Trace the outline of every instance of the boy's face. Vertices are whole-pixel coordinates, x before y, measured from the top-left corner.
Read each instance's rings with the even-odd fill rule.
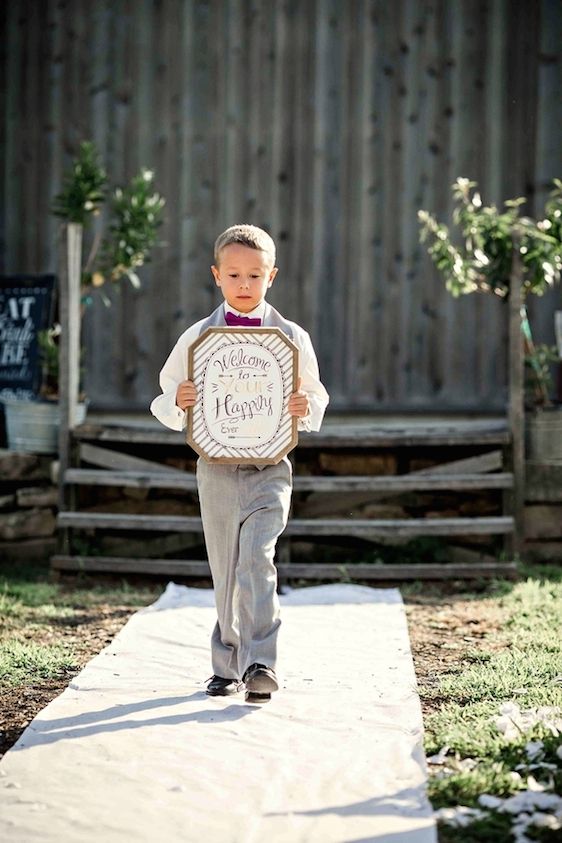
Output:
[[[216,283],[220,288],[228,304],[239,312],[247,313],[255,309],[264,298],[268,289],[272,284],[279,268],[271,266],[271,259],[262,251],[237,243],[231,243],[220,250],[218,266],[212,265],[211,269]]]

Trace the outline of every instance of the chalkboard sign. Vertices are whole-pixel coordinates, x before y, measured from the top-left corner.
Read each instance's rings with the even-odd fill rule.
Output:
[[[32,400],[37,397],[41,384],[41,365],[38,343],[38,332],[49,327],[52,319],[53,294],[55,283],[55,275],[14,275],[0,277],[0,401],[4,398],[14,398],[24,400]]]
[[[297,445],[297,418],[288,414],[287,407],[290,396],[296,389],[298,365],[298,349],[281,330],[269,327],[243,328],[224,328],[214,327],[206,330],[188,349],[188,374],[198,390],[198,401],[188,412],[187,443],[208,462],[225,463],[275,464]]]

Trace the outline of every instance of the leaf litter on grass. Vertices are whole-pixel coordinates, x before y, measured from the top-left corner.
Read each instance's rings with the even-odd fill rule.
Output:
[[[553,841],[562,839],[562,692],[559,637],[560,618],[562,614],[562,588],[559,582],[539,582],[529,578],[501,598],[509,613],[506,626],[495,634],[503,646],[479,659],[473,654],[464,670],[449,671],[430,691],[435,696],[443,695],[440,709],[429,716],[426,725],[426,748],[429,753],[429,796],[436,811],[441,840],[475,841],[529,843],[534,840]]]

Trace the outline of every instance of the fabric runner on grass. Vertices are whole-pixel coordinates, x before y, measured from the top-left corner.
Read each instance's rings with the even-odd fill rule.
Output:
[[[336,584],[289,590],[281,596],[278,673],[281,689],[263,706],[245,704],[243,692],[231,697],[209,697],[204,693],[210,670],[210,635],[216,618],[213,591],[170,584],[155,603],[135,613],[110,644],[87,664],[61,695],[43,708],[0,763],[0,838],[7,843],[102,841],[144,841],[232,843],[364,843],[436,843],[434,817],[425,792],[426,778],[422,718],[403,605],[399,590]]]

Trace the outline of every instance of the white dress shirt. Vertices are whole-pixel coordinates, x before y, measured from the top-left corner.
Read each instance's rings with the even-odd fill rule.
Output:
[[[187,379],[188,348],[199,336],[202,325],[208,317],[204,318],[191,326],[180,336],[160,372],[159,381],[162,393],[153,400],[150,406],[151,413],[164,425],[173,430],[180,431],[187,426],[187,413],[176,405],[176,394],[179,383]],[[299,375],[302,379],[301,389],[309,395],[309,415],[298,419],[298,430],[319,431],[329,399],[329,395],[320,380],[317,360],[309,334],[295,322],[290,322],[293,333],[293,341],[299,349]],[[242,313],[224,302],[224,309],[242,316],[264,319],[266,304],[263,300],[251,313]]]

